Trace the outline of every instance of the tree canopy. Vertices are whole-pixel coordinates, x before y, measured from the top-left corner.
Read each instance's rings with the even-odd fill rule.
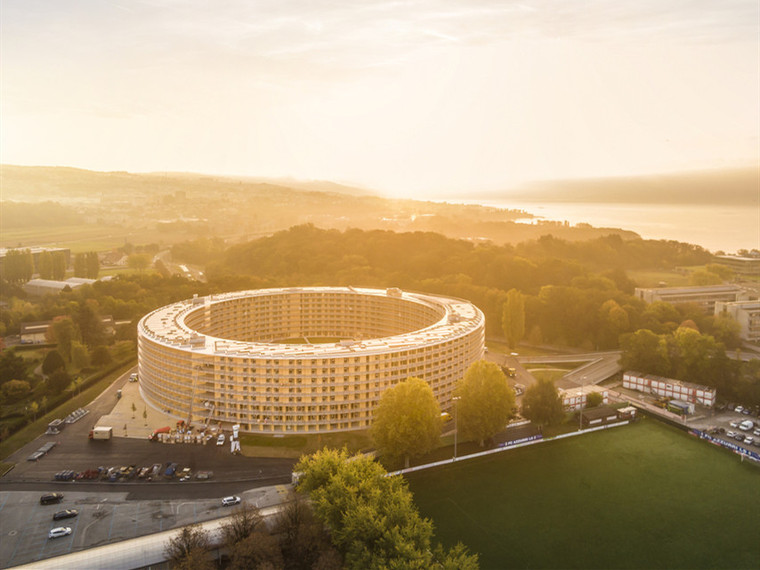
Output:
[[[522,339],[525,333],[525,305],[524,296],[517,290],[513,288],[508,292],[502,315],[502,328],[508,344],[509,348],[515,348]]]
[[[440,436],[442,420],[440,408],[429,385],[420,378],[412,377],[384,391],[379,404],[374,412],[371,433],[373,440],[381,453],[394,457],[404,457],[407,467],[410,457],[428,452],[434,447]]]
[[[469,554],[460,546],[448,551],[432,545],[433,527],[431,520],[420,517],[404,479],[400,477],[387,477],[384,469],[372,459],[364,456],[350,456],[346,450],[341,451],[325,449],[312,455],[303,457],[294,469],[301,474],[298,491],[308,492],[315,513],[330,530],[333,543],[344,556],[347,567],[372,569],[391,568],[428,569],[458,568],[472,570],[478,568],[477,556]]]
[[[552,381],[543,380],[527,388],[523,398],[523,415],[528,419],[538,424],[545,425],[552,425],[561,421],[564,416],[564,408],[556,387]]]
[[[514,390],[510,387],[504,374],[498,365],[484,360],[480,360],[472,364],[468,369],[458,387],[456,393],[460,398],[456,405],[457,424],[462,433],[464,438],[478,441],[482,447],[485,441],[504,429],[510,417],[515,400]]]

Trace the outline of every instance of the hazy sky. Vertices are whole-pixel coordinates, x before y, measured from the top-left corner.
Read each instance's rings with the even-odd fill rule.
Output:
[[[0,0],[1,74],[0,158],[3,163],[76,166],[98,170],[158,171],[164,170],[324,179],[360,184],[396,195],[417,196],[472,189],[501,189],[532,179],[619,175],[754,164],[760,160],[760,3],[756,0],[545,0],[507,1],[469,0],[353,1]]]

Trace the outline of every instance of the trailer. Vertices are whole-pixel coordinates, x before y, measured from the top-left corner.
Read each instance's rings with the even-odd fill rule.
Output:
[[[110,440],[113,435],[113,428],[109,426],[95,426],[89,433],[89,439],[96,440]]]
[[[151,435],[147,438],[151,441],[156,441],[159,439],[159,435],[162,434],[167,434],[171,433],[171,427],[169,426],[164,426],[166,427],[159,428],[153,431]]]

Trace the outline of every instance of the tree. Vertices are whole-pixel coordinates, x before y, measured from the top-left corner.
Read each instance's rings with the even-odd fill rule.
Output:
[[[327,533],[320,521],[316,518],[310,505],[305,496],[297,493],[291,493],[286,501],[283,509],[276,518],[273,529],[273,533],[280,537],[280,546],[283,557],[283,566],[286,570],[295,569],[311,569],[321,561],[324,568],[328,560],[333,560],[337,557],[338,564],[331,567],[342,568],[340,556],[333,548],[327,537]],[[334,551],[334,555],[329,555],[330,551]]]
[[[404,479],[400,477],[387,477],[384,469],[372,459],[359,455],[351,457],[345,449],[341,451],[325,449],[312,455],[302,457],[293,470],[301,474],[298,490],[309,494],[314,513],[331,532],[332,542],[345,557],[345,566],[349,568],[443,568],[442,563],[434,557],[434,552],[441,552],[432,542],[433,527],[431,521],[420,517]],[[476,558],[475,565],[467,564],[463,568],[477,568]]]
[[[67,265],[66,258],[64,252],[57,251],[52,253],[52,278],[56,280],[63,280],[65,276]]]
[[[525,333],[525,302],[523,294],[515,289],[511,289],[507,294],[507,299],[503,307],[502,320],[502,328],[508,344],[511,349],[515,348],[522,339]]]
[[[591,392],[587,394],[586,401],[586,408],[592,408],[598,406],[603,403],[603,395],[598,392]]]
[[[127,261],[128,266],[132,269],[138,270],[141,274],[150,264],[150,259],[148,255],[144,254],[132,254],[128,256]]]
[[[514,390],[509,387],[506,377],[498,365],[482,360],[474,363],[468,368],[463,379],[457,388],[457,395],[461,398],[457,403],[456,411],[458,428],[462,431],[464,438],[478,441],[480,446],[484,445],[485,440],[506,428],[515,400]]]
[[[41,400],[40,401],[40,407],[42,410],[43,414],[47,412],[48,400],[47,396],[43,396]]]
[[[384,391],[378,406],[375,410],[371,430],[372,438],[380,451],[392,457],[403,457],[408,467],[410,457],[428,452],[434,447],[440,437],[441,423],[441,412],[430,387],[425,381],[414,376]]]
[[[528,387],[523,398],[523,415],[528,419],[536,423],[543,425],[552,425],[558,423],[564,416],[564,411],[561,399],[553,382],[545,380],[540,381],[536,384]]]
[[[65,368],[65,361],[58,350],[49,350],[44,357],[42,365],[42,373],[48,376],[57,371]]]
[[[38,264],[39,274],[41,279],[52,279],[53,275],[53,258],[52,254],[48,251],[44,251],[40,253],[38,260]]]
[[[97,306],[97,302],[93,300],[87,300],[79,305],[78,309],[73,316],[80,333],[83,341],[89,346],[95,346],[104,344],[104,340],[105,334],[101,316],[98,313]]]
[[[4,398],[5,399],[10,402],[16,402],[28,396],[31,391],[31,387],[28,381],[22,380],[17,380],[13,379],[4,383],[0,389]]]
[[[110,352],[107,347],[103,345],[100,345],[93,348],[90,354],[90,361],[92,365],[98,367],[102,367],[106,366],[112,362],[112,358]]]
[[[48,329],[48,337],[58,345],[58,350],[67,362],[71,362],[71,355],[72,343],[80,338],[79,329],[69,316],[55,318]]]
[[[239,542],[252,535],[254,531],[262,525],[263,519],[258,508],[245,502],[244,504],[237,508],[228,522],[224,523],[221,528],[223,540],[226,545],[230,547]]]
[[[13,379],[23,379],[27,377],[26,368],[26,364],[23,358],[16,353],[15,349],[11,348],[12,349],[3,350],[0,354],[0,384]]]
[[[210,546],[210,540],[207,532],[199,524],[193,524],[182,528],[174,537],[170,539],[165,549],[165,554],[172,568],[186,570],[196,569],[203,570],[216,568],[215,564],[208,557]]]
[[[62,392],[70,385],[71,379],[68,373],[63,369],[59,369],[49,376],[48,382],[52,393],[54,394],[58,394]]]
[[[28,409],[29,413],[33,416],[33,421],[36,421],[36,417],[38,412],[39,412],[39,404],[35,401],[33,401],[29,404]]]
[[[89,354],[86,346],[80,342],[74,341],[71,348],[71,361],[75,369],[80,370],[88,367],[90,363]]]
[[[257,569],[276,570],[284,567],[280,548],[276,539],[265,530],[256,530],[250,535],[235,544],[230,549],[230,570],[242,570]]]
[[[100,266],[99,260],[97,252],[92,251],[87,253],[85,262],[86,268],[86,277],[91,279],[95,279],[98,277]]]
[[[85,253],[77,253],[74,258],[73,269],[75,278],[76,277],[84,278],[87,277],[87,261]]]
[[[621,367],[625,370],[631,370],[666,376],[670,370],[670,361],[667,343],[655,333],[647,329],[640,329],[634,333],[622,335],[621,342],[622,355],[620,361]]]
[[[3,261],[3,278],[10,283],[17,284],[28,282],[31,278],[34,272],[34,264],[32,254],[30,250],[9,250],[6,255]]]

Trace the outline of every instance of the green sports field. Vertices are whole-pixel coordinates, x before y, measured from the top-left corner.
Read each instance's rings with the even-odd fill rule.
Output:
[[[760,568],[760,468],[740,463],[739,457],[650,418],[636,424],[558,441],[549,442],[409,475],[408,479],[421,513],[435,521],[437,539],[450,546],[460,540],[480,555],[481,568]]]

